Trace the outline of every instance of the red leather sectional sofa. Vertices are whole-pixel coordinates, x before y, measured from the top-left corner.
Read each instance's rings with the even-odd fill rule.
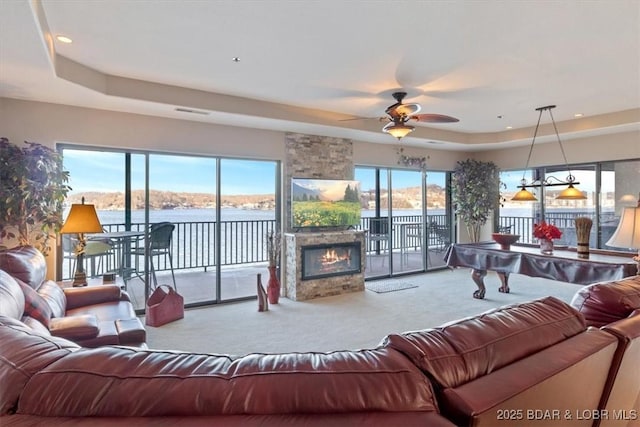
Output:
[[[158,350],[127,346],[105,346],[88,349],[25,324],[15,313],[0,310],[0,425],[126,425],[320,426],[330,425],[394,426],[513,425],[552,426],[632,425],[640,424],[638,358],[640,326],[635,310],[627,318],[599,327],[589,326],[579,310],[551,296],[525,303],[508,306],[431,329],[388,335],[376,349],[315,353],[252,354],[241,357]],[[631,286],[640,294],[640,277],[635,277]],[[599,419],[609,409],[611,419]]]

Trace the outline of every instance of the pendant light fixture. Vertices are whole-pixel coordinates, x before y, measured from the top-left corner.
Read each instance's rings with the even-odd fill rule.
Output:
[[[537,198],[526,188],[535,188],[567,185],[568,187],[559,193],[556,199],[561,200],[583,200],[587,198],[581,191],[573,186],[581,183],[575,181],[575,177],[571,173],[566,157],[555,121],[551,110],[557,106],[554,105],[547,106],[536,108],[536,111],[539,111],[539,117],[535,129],[523,175],[521,182],[520,189],[511,200],[516,201],[537,201]],[[528,183],[524,175],[528,167],[531,156],[538,131],[543,111],[549,111],[550,116],[566,167],[569,173],[565,181],[559,179],[552,176],[547,177],[543,180],[537,179]]]

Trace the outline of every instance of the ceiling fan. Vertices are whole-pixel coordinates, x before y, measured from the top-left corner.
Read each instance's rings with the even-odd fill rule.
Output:
[[[412,120],[429,123],[451,123],[460,121],[456,117],[438,114],[418,114],[422,107],[416,103],[411,103],[403,104],[402,101],[406,96],[407,92],[394,92],[392,95],[396,102],[385,109],[385,113],[389,116],[381,118],[381,120],[390,120],[383,128],[382,131],[390,134],[399,140],[414,130],[414,126],[407,125],[408,120]]]

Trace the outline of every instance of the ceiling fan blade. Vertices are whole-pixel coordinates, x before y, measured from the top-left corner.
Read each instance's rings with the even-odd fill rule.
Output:
[[[337,121],[346,121],[365,120],[372,120],[383,121],[387,121],[390,119],[387,117],[353,117],[355,118],[341,119]]]
[[[340,121],[348,121],[363,120],[367,120],[372,118],[364,117],[353,117],[355,118],[341,119],[337,120]]]
[[[437,114],[432,114],[426,113],[428,114],[422,114],[412,115],[409,119],[427,123],[450,123],[459,122],[459,119],[454,117],[445,115]]]

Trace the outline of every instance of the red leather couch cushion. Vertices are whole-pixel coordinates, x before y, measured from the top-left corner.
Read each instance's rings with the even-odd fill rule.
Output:
[[[21,395],[17,413],[50,416],[147,416],[213,415],[326,414],[377,412],[437,412],[431,386],[426,377],[401,354],[391,349],[380,349],[323,353],[255,354],[234,358],[229,356],[143,350],[121,347],[104,347],[77,351],[46,366],[27,383]]]
[[[0,316],[6,316],[15,319],[20,319],[23,317],[25,305],[25,298],[21,287],[18,283],[16,279],[6,272],[0,269]]]
[[[579,311],[585,318],[587,326],[600,327],[612,323],[630,316],[634,310],[640,309],[640,276],[633,276],[619,281],[603,282],[586,286],[580,289],[574,296],[570,304]]]
[[[21,394],[27,383],[40,371],[54,362],[79,349],[78,346],[67,340],[41,334],[17,320],[0,315],[0,346],[1,350],[0,367],[0,416],[11,413],[16,409]],[[62,393],[65,387],[61,387],[55,394]],[[40,400],[44,400],[44,395],[40,395]]]
[[[47,269],[45,258],[39,250],[31,246],[23,246],[4,251],[0,251],[0,268],[15,277],[37,290],[40,285],[45,281]]]
[[[584,320],[578,312],[565,303],[553,297],[547,297],[538,300],[507,306],[489,311],[479,316],[463,319],[432,329],[390,335],[385,338],[384,344],[399,351],[406,355],[428,375],[445,388],[455,387],[490,373],[500,368],[582,332],[586,329]]]

